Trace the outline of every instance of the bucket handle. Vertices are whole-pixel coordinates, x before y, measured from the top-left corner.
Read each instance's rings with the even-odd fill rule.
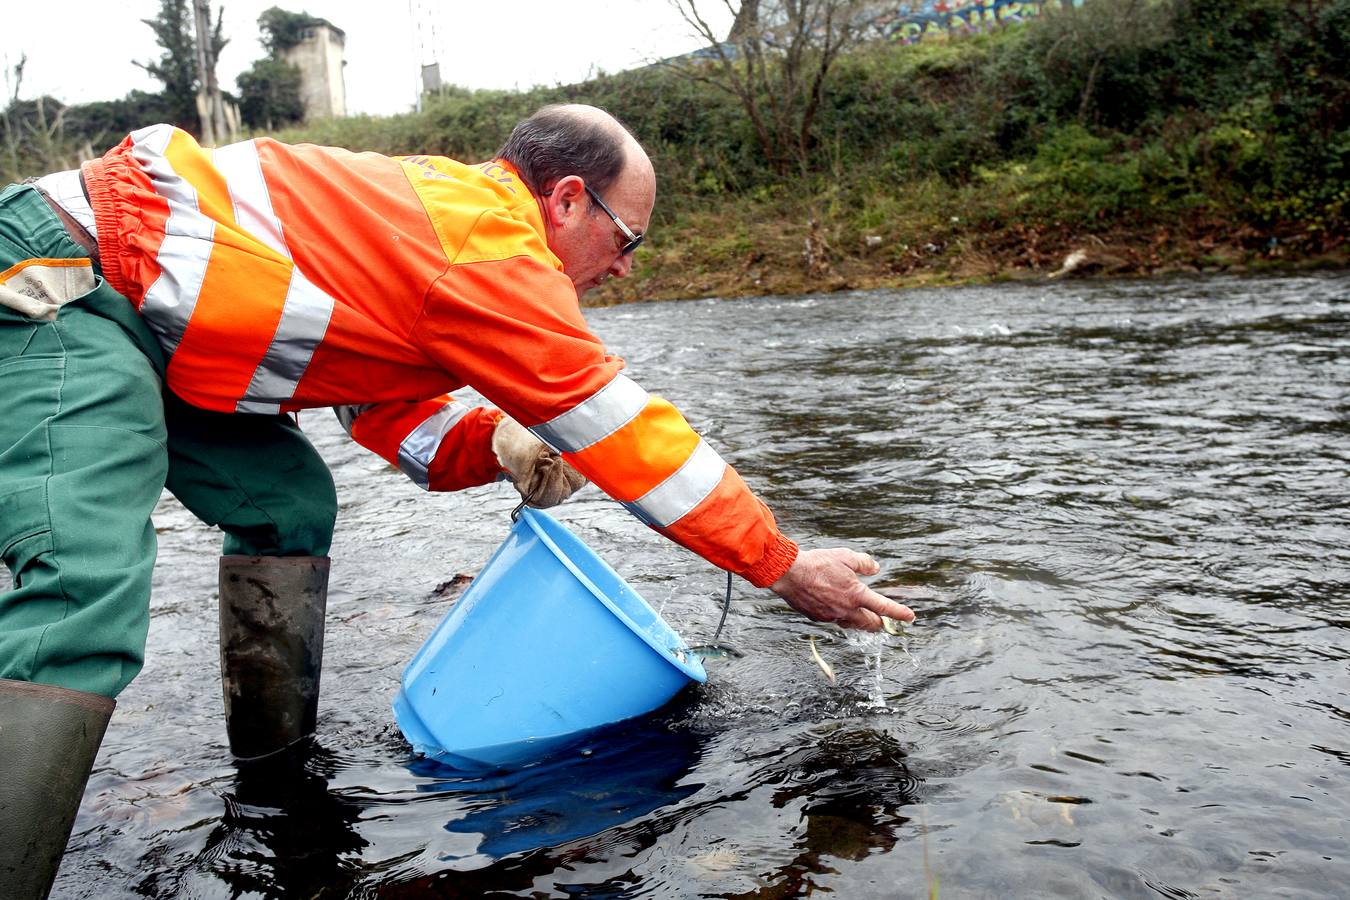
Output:
[[[534,489],[532,489],[523,495],[521,500],[513,509],[510,514],[510,518],[513,524],[518,521],[521,512],[529,503],[534,497]]]
[[[718,642],[726,620],[731,600],[732,574],[728,569],[727,574],[727,588],[720,619],[713,636],[709,643],[689,648],[690,653],[705,659],[715,654],[721,656],[729,656],[735,658],[741,658],[744,654],[733,646],[721,644]]]
[[[727,570],[727,585],[726,592],[720,619],[711,643],[715,646],[721,633],[727,617],[731,601],[732,585],[732,574],[730,570]]]

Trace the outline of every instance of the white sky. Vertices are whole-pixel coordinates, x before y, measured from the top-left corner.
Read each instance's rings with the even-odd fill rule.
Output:
[[[614,72],[696,48],[700,43],[668,0],[519,0],[473,4],[452,0],[225,0],[213,0],[213,9],[224,8],[225,35],[231,40],[221,55],[216,75],[224,88],[236,91],[235,77],[263,55],[256,23],[259,13],[272,6],[325,18],[346,33],[346,91],[349,112],[382,115],[408,111],[415,105],[422,63],[439,61],[443,82],[474,88],[528,88],[539,84],[574,83],[600,71]],[[133,89],[155,92],[161,86],[132,62],[156,60],[162,52],[150,28],[140,21],[158,14],[160,0],[18,0],[6,18],[8,38],[0,52],[6,70],[5,99],[12,95],[11,70],[22,52],[28,53],[20,98],[48,94],[68,104],[120,98]],[[727,21],[715,20],[723,31],[730,23],[721,0],[706,0],[701,5]]]

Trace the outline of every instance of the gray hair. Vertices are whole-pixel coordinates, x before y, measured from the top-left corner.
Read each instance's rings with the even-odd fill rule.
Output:
[[[512,165],[530,190],[537,195],[552,188],[557,181],[569,175],[579,175],[594,191],[603,192],[616,180],[624,166],[626,129],[613,118],[586,115],[567,105],[556,104],[543,107],[528,118],[517,124],[496,156]]]

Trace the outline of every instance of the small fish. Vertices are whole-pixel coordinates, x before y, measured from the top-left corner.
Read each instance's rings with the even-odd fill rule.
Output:
[[[707,645],[701,645],[689,648],[685,652],[692,656],[696,656],[704,660],[725,659],[729,658],[738,659],[743,657],[744,653],[731,646],[723,644],[711,644]]]
[[[902,624],[898,620],[885,616],[880,616],[883,628],[887,634],[894,636],[905,636],[905,632]]]
[[[836,676],[831,666],[819,653],[814,642],[814,637],[810,635],[809,640],[811,653],[813,658],[831,684],[836,684]]]

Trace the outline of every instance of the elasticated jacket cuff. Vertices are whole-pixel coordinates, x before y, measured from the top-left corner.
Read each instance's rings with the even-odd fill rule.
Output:
[[[768,548],[757,564],[742,574],[750,583],[759,588],[767,588],[779,579],[794,563],[799,553],[799,546],[789,538],[779,534],[776,541]]]
[[[112,200],[104,162],[101,158],[83,162],[81,168],[95,220],[95,230],[101,261],[102,275],[110,287],[125,297],[132,297],[132,287],[123,276],[121,268],[121,249],[117,239],[119,224]]]

